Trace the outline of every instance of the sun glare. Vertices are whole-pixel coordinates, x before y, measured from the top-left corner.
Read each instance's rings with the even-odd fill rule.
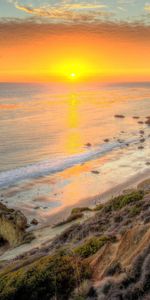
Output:
[[[55,67],[55,71],[61,75],[67,78],[69,79],[67,80],[79,80],[86,74],[88,69],[84,62],[80,61],[75,61],[73,64],[72,62],[68,60],[67,62],[61,63],[56,66]]]
[[[70,76],[71,78],[75,78],[77,76],[76,73],[71,73]]]

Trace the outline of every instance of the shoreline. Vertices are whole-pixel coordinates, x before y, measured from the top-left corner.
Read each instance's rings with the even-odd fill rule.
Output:
[[[51,222],[48,222],[39,228],[37,228],[30,230],[35,234],[35,239],[28,244],[24,244],[15,248],[8,250],[0,256],[0,262],[6,261],[8,262],[12,260],[16,260],[20,257],[29,256],[33,252],[39,252],[50,245],[55,237],[59,236],[63,231],[67,229],[72,225],[78,223],[84,223],[84,221],[88,219],[92,216],[90,213],[84,216],[82,219],[74,221],[62,226],[53,228],[51,223],[55,220],[60,220],[60,216],[65,219],[69,214],[72,208],[77,207],[90,206],[88,207],[95,206],[101,203],[105,203],[111,199],[112,197],[120,195],[124,191],[129,189],[136,188],[138,184],[144,181],[150,177],[150,168],[144,172],[138,173],[137,175],[133,176],[129,179],[123,183],[116,186],[108,190],[102,194],[96,195],[96,196],[80,200],[76,205],[69,206],[62,211],[54,215],[53,218],[51,216]]]
[[[121,193],[125,190],[127,189],[134,188],[142,181],[143,181],[149,178],[150,176],[150,169],[149,169],[147,170],[146,170],[133,176],[124,182],[119,184],[114,187],[109,189],[101,194],[98,194],[92,197],[83,198],[74,204],[66,207],[67,208],[61,208],[63,209],[56,213],[55,213],[50,216],[50,220],[49,220],[39,228],[37,230],[51,226],[56,224],[53,222],[57,221],[58,218],[66,218],[70,212],[73,208],[78,207],[88,206],[90,207],[98,205],[96,204],[104,203],[112,197],[118,196]],[[33,230],[36,231],[36,230],[37,229]]]

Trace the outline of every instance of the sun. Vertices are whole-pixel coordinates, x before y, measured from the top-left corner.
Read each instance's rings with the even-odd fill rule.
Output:
[[[55,67],[55,72],[58,74],[60,74],[60,77],[64,78],[65,80],[67,79],[69,81],[78,81],[84,77],[87,73],[87,70],[89,70],[89,68],[87,64],[84,61],[80,60],[76,60],[75,58],[73,63],[71,59],[59,63],[59,61]]]
[[[77,74],[73,72],[74,73],[70,73],[70,77],[74,79],[75,77],[76,79]]]

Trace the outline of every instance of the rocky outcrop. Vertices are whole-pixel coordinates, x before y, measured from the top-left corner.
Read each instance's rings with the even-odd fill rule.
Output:
[[[27,235],[26,233],[27,221],[26,217],[19,211],[15,211],[17,210],[7,208],[4,204],[0,203],[0,235],[1,245],[6,243],[4,242],[6,242],[12,247],[16,246],[20,244],[26,239]]]

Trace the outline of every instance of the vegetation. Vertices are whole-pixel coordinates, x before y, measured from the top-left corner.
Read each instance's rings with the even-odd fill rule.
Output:
[[[132,269],[125,275],[127,276],[122,279],[113,281],[106,281],[104,286],[103,289],[103,294],[104,292],[102,299],[106,300],[117,299],[124,299],[122,300],[131,299],[135,299],[139,300],[141,299],[146,300],[150,299],[150,285],[149,281],[150,275],[150,270],[149,266],[150,262],[150,245],[148,245],[148,247],[143,250],[140,254],[135,260],[132,266]]]
[[[141,212],[141,207],[137,206],[134,206],[130,208],[130,216],[133,217],[137,215]]]
[[[69,217],[64,221],[56,225],[57,226],[71,222],[82,217],[84,211],[96,211],[95,215],[84,222],[75,222],[62,233],[54,239],[49,250],[56,251],[56,249],[64,249],[52,255],[47,254],[47,257],[39,259],[33,263],[28,256],[28,265],[25,260],[24,267],[23,263],[12,268],[5,267],[0,275],[0,300],[48,300],[52,299],[67,300],[75,300],[94,299],[110,299],[144,299],[139,297],[145,297],[145,291],[150,292],[150,286],[149,282],[150,274],[149,270],[150,256],[150,246],[143,251],[133,264],[130,269],[126,269],[121,260],[121,256],[110,263],[106,267],[103,274],[105,278],[103,286],[99,288],[92,285],[94,281],[90,280],[92,275],[86,259],[94,254],[105,245],[109,242],[112,243],[116,241],[115,235],[119,241],[122,239],[122,233],[128,233],[128,230],[134,229],[134,225],[144,224],[150,220],[149,211],[149,200],[143,191],[137,190],[115,197],[105,204],[99,204],[93,209],[86,207],[78,207],[73,209]],[[130,239],[123,236],[126,250],[122,249],[120,253],[128,252],[128,246]],[[140,240],[144,230],[148,230],[148,226],[145,226],[142,232],[137,230],[139,234]],[[110,249],[116,249],[119,243],[114,246],[110,244]],[[90,262],[95,261],[95,257],[91,257]],[[122,273],[125,276],[117,276]],[[100,269],[102,265],[98,262]],[[109,255],[113,255],[113,251]],[[91,269],[93,267],[91,262]],[[94,265],[94,268],[98,267]]]
[[[101,247],[105,245],[105,243],[106,243],[111,240],[110,237],[105,236],[101,236],[99,237],[93,237],[86,241],[83,245],[79,246],[75,249],[75,253],[79,255],[80,257],[85,258],[86,258],[96,253]]]
[[[88,207],[76,207],[72,209],[71,214],[75,214],[87,211],[91,211],[92,210]]]
[[[46,257],[41,259],[35,263],[31,265],[27,269],[23,268],[11,273],[1,276],[0,285],[0,299],[3,300],[39,300],[43,299],[48,300],[55,296],[59,300],[63,299],[67,300],[72,291],[81,283],[81,281],[90,277],[90,270],[87,264],[78,257],[69,255],[64,255],[64,253],[58,253],[55,255]]]
[[[100,204],[96,205],[93,209],[93,211],[99,211],[105,206],[103,204]]]
[[[137,190],[135,191],[130,193],[126,195],[125,193],[125,195],[121,195],[110,200],[104,207],[104,211],[107,212],[118,210],[119,210],[128,205],[136,202],[143,199],[144,193],[143,191],[137,191]]]
[[[64,225],[74,221],[83,217],[85,215],[81,212],[77,212],[79,213],[73,213],[65,220],[56,224],[54,227],[56,227]]]

